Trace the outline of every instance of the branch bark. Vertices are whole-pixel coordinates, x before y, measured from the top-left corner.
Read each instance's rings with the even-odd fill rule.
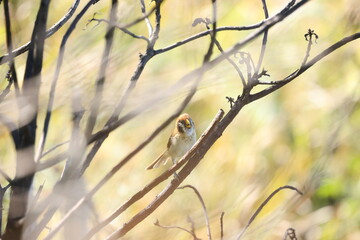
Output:
[[[34,156],[34,147],[36,135],[36,126],[38,106],[38,97],[41,78],[41,74],[43,58],[44,45],[46,36],[46,25],[50,0],[42,0],[40,6],[35,23],[29,48],[29,54],[27,59],[23,87],[23,95],[28,101],[29,106],[33,109],[33,115],[28,123],[18,129],[18,138],[14,140],[17,155],[16,164],[16,174],[14,179],[11,184],[10,203],[6,229],[2,239],[6,240],[21,240],[24,226],[23,218],[25,217],[28,201],[28,196],[34,175],[36,167]]]

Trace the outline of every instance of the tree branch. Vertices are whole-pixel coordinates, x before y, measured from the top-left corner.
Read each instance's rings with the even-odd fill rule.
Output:
[[[96,82],[96,86],[95,95],[92,101],[90,113],[85,131],[85,135],[87,139],[88,139],[92,132],[95,125],[98,113],[99,108],[102,100],[103,89],[105,81],[106,71],[108,64],[110,52],[113,42],[115,27],[114,25],[117,20],[116,16],[118,0],[112,0],[112,5],[109,18],[108,25],[105,36],[105,47],[102,58],[100,68]]]
[[[354,34],[344,38],[324,50],[312,59],[283,79],[275,82],[272,82],[273,85],[257,93],[253,94],[249,96],[249,102],[252,102],[270,94],[271,93],[282,87],[296,78],[306,71],[315,64],[334,51],[350,42],[360,38],[360,32]]]
[[[259,72],[264,58],[266,48],[268,33],[268,28],[264,33],[261,48],[261,50],[258,62],[255,71],[254,75],[258,75]],[[261,0],[262,2],[264,12],[265,20],[269,17],[266,1],[267,0]]]
[[[223,240],[224,238],[224,231],[223,222],[223,218],[225,213],[223,212],[222,211],[220,218],[220,240]]]
[[[86,169],[107,137],[110,132],[129,120],[138,115],[142,111],[136,110],[131,112],[126,115],[120,119],[118,119],[121,112],[125,106],[128,98],[130,94],[135,87],[137,82],[141,75],[147,63],[154,55],[153,47],[157,40],[160,29],[160,21],[161,17],[160,10],[162,0],[157,0],[155,8],[156,20],[156,25],[155,30],[149,40],[149,44],[147,46],[145,54],[140,56],[140,60],[138,65],[132,76],[128,85],[121,97],[114,110],[111,116],[106,123],[103,129],[88,138],[88,143],[96,142],[86,157],[84,165],[82,169],[81,174],[83,174]],[[144,15],[144,19],[148,16]],[[142,110],[143,106],[139,109]]]
[[[36,155],[36,159],[38,160],[42,154],[45,144],[52,113],[54,101],[57,82],[59,77],[60,71],[62,65],[65,52],[65,47],[68,39],[76,27],[77,24],[91,6],[99,0],[89,0],[89,1],[80,12],[73,21],[64,35],[60,46],[58,58],[54,76],[51,83],[51,88],[49,94],[49,100],[46,114],[43,126],[42,134],[40,139],[39,144]]]
[[[29,122],[18,130],[19,138],[14,138],[14,142],[16,149],[16,173],[11,185],[11,192],[9,210],[6,229],[2,239],[6,240],[18,240],[22,239],[24,223],[22,220],[25,216],[28,203],[28,194],[31,187],[36,167],[34,156],[34,148],[36,136],[36,127],[38,107],[38,97],[41,79],[41,75],[43,60],[44,43],[46,36],[46,25],[50,0],[42,0],[37,15],[31,39],[31,43],[29,47],[29,53],[27,58],[23,86],[23,94],[27,101],[29,106],[34,110]]]
[[[55,24],[48,30],[46,32],[46,38],[50,37],[51,36],[59,30],[72,16],[76,10],[80,1],[81,0],[75,0],[67,13]],[[29,50],[29,47],[31,42],[29,42],[24,45],[16,49],[12,52],[3,56],[0,57],[0,65],[10,61],[11,57],[12,54],[14,57],[22,54]]]
[[[205,218],[205,222],[207,227],[207,231],[208,239],[210,240],[212,239],[211,235],[211,231],[210,227],[209,218],[207,212],[206,206],[202,197],[198,190],[194,187],[190,185],[184,185],[186,186],[178,187],[178,189],[180,189],[189,188],[193,190],[197,196],[201,204],[203,209],[203,213]]]
[[[154,225],[164,229],[179,229],[188,233],[192,236],[194,240],[200,240],[195,234],[195,233],[188,230],[182,227],[176,226],[169,226],[161,225],[158,220],[154,223]]]
[[[9,59],[10,73],[11,79],[10,83],[13,82],[14,82],[15,89],[17,97],[20,95],[18,82],[17,77],[14,60],[14,55],[12,54],[13,48],[12,40],[11,27],[10,15],[9,13],[8,0],[4,0],[4,4],[3,2],[4,7],[4,11],[6,27],[6,39],[7,47],[9,55]],[[1,63],[1,58],[0,61]]]
[[[262,210],[267,204],[276,194],[282,190],[287,189],[293,190],[297,192],[299,195],[303,195],[303,193],[296,188],[291,186],[286,185],[281,187],[280,187],[271,193],[265,200],[257,209],[254,214],[253,214],[245,227],[237,237],[236,239],[239,240],[244,234],[251,224]]]

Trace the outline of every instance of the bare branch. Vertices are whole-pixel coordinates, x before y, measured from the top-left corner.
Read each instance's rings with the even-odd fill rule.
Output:
[[[41,171],[47,169],[63,161],[68,157],[68,153],[67,152],[63,152],[51,158],[46,161],[42,162],[38,162],[36,168],[37,173],[39,171]]]
[[[138,35],[132,32],[126,28],[123,27],[117,24],[115,24],[115,22],[110,21],[106,19],[101,19],[95,18],[96,12],[92,18],[93,19],[88,20],[88,21],[87,25],[93,21],[98,23],[99,25],[102,22],[104,22],[108,24],[110,26],[112,26],[118,29],[132,37],[137,39],[141,39],[146,41],[149,45],[149,40],[148,38],[141,35]]]
[[[184,185],[186,186],[178,187],[178,189],[180,189],[189,188],[193,190],[197,196],[201,204],[203,209],[203,213],[205,218],[205,222],[207,227],[207,231],[208,239],[210,240],[212,239],[211,234],[209,219],[206,208],[206,206],[201,195],[197,189],[191,185]]]
[[[72,16],[76,10],[80,1],[81,0],[75,0],[67,13],[55,24],[46,32],[46,38],[50,37],[51,36],[61,28]],[[14,57],[26,52],[27,51],[28,51],[30,44],[30,42],[29,42],[24,45],[16,49],[12,52],[11,53]],[[9,54],[7,54],[5,55],[0,57],[0,65],[10,61],[10,59],[11,59]]]
[[[246,86],[246,82],[244,77],[240,69],[237,65],[229,56],[225,56],[226,60],[232,65],[238,74],[241,80],[241,81],[244,89]],[[218,41],[218,40],[215,39],[215,43],[219,51],[223,54],[224,54],[224,50],[223,49]]]
[[[223,212],[222,211],[220,218],[220,240],[223,240],[224,238],[224,233],[223,222],[223,218],[225,213]]]
[[[10,12],[9,14],[8,0],[4,0],[4,4],[3,2],[4,7],[4,11],[6,27],[6,39],[7,47],[9,55],[9,61],[10,71],[11,81],[9,82],[14,82],[15,89],[17,97],[20,95],[19,88],[17,77],[14,60],[14,56],[12,53],[13,49],[12,38],[11,29]],[[1,58],[0,61],[1,63]]]
[[[293,72],[282,80],[270,83],[271,84],[275,83],[274,84],[274,85],[259,92],[251,95],[249,97],[249,102],[251,102],[261,98],[273,92],[282,87],[296,78],[306,71],[315,64],[328,55],[337,49],[345,45],[350,42],[360,38],[360,32],[354,34],[344,38],[341,40],[335,43],[326,49],[324,50],[312,59],[295,71]]]
[[[144,20],[147,26],[148,30],[148,36],[150,37],[153,33],[153,28],[148,17],[147,15],[146,17],[146,9],[145,5],[144,0],[140,0],[141,7],[141,11],[144,17]]]
[[[251,30],[261,28],[265,28],[261,33],[266,32],[264,31],[266,30],[275,24],[280,21],[289,14],[290,14],[298,8],[308,1],[309,0],[303,0],[298,3],[295,8],[292,8],[295,2],[295,0],[291,0],[280,12],[274,15],[274,16],[263,21],[252,25],[244,26],[236,26],[232,27],[230,26],[220,27],[216,28],[216,31],[220,32],[221,31],[238,31]],[[155,50],[155,54],[159,54],[168,51],[185,44],[194,40],[202,37],[212,33],[213,30],[208,30],[203,32],[202,32],[183,40],[164,48]],[[234,48],[238,49],[238,47],[234,45]],[[237,52],[235,51],[231,51],[231,53]],[[288,10],[292,9],[290,12]],[[230,54],[229,55],[226,54],[228,57]]]
[[[85,135],[87,139],[91,135],[96,122],[99,108],[102,100],[103,90],[104,85],[105,81],[106,71],[108,64],[110,52],[113,42],[115,27],[114,25],[117,19],[116,18],[117,6],[118,2],[117,0],[113,0],[109,18],[108,25],[109,23],[105,36],[105,47],[102,58],[100,68],[96,82],[96,86],[95,95],[92,101],[90,113],[86,127],[85,131]]]
[[[254,74],[257,75],[259,73],[264,57],[266,48],[268,33],[268,28],[264,33],[262,43],[261,50],[259,58],[256,69]],[[262,2],[264,13],[265,18],[266,20],[269,16],[267,7],[266,0],[261,0]],[[295,4],[295,1],[294,2]]]
[[[186,229],[182,227],[176,226],[169,226],[161,225],[157,219],[155,223],[154,224],[154,225],[165,229],[179,229],[188,233],[192,236],[194,240],[200,240],[195,234],[195,233]]]
[[[38,160],[42,154],[45,144],[52,113],[55,95],[55,93],[58,77],[59,79],[60,70],[62,65],[65,52],[65,47],[68,39],[76,27],[77,24],[91,6],[99,0],[89,0],[89,1],[80,12],[73,21],[64,35],[60,46],[55,73],[51,83],[51,88],[49,94],[49,100],[46,114],[43,126],[42,135],[39,142],[39,146],[36,153],[36,160]]]
[[[118,118],[121,112],[125,106],[128,98],[132,91],[135,87],[137,82],[141,75],[145,66],[150,59],[154,56],[154,52],[153,47],[157,40],[160,29],[160,21],[161,17],[160,10],[162,0],[157,0],[155,8],[156,20],[156,26],[155,30],[149,40],[149,44],[147,46],[146,52],[144,55],[140,55],[140,60],[138,65],[132,76],[128,85],[121,97],[112,114],[108,121],[106,123],[103,129],[89,137],[88,142],[89,144],[95,141],[96,142],[86,157],[81,173],[82,174],[86,169],[101,146],[107,137],[109,133],[120,126],[124,123],[136,116],[143,110],[143,105],[141,108],[131,112],[119,119]]]
[[[198,39],[207,35],[212,34],[213,30],[209,29],[210,30],[204,31],[202,32],[177,42],[166,47],[160,49],[156,49],[155,52],[156,55],[159,54],[166,52],[183,45],[192,41]],[[231,26],[217,27],[216,30],[217,32],[226,31],[241,31],[252,30],[261,27],[265,22],[263,21],[261,22],[256,24],[245,26]]]
[[[34,114],[25,125],[18,129],[19,139],[13,139],[16,149],[16,171],[14,180],[12,182],[9,209],[6,228],[2,238],[5,240],[18,240],[22,239],[24,225],[23,218],[25,217],[29,199],[28,196],[33,180],[36,163],[34,157],[34,150],[36,135],[36,125],[39,102],[38,98],[41,80],[41,75],[43,62],[44,44],[46,36],[46,26],[50,0],[42,0],[37,15],[31,38],[31,43],[29,48],[29,52],[26,63],[24,78],[22,89],[22,93],[28,102],[28,105],[34,109]],[[25,156],[23,152],[25,148],[27,152]]]
[[[232,48],[226,51],[221,55],[203,65],[199,68],[194,70],[179,80],[178,83],[188,81],[199,76],[202,72],[207,71],[213,68],[227,57],[236,52],[242,47],[256,38],[260,35],[267,29],[273,26],[277,23],[281,21],[292,13],[297,9],[307,2],[309,0],[302,0],[293,7],[293,1],[286,5],[279,13],[265,21],[264,25],[257,31],[249,35],[248,37],[234,45]],[[122,98],[114,111],[113,116],[107,123],[104,128],[90,137],[89,144],[97,140],[107,137],[109,133],[116,129],[120,126],[125,122],[139,114],[136,110],[131,112],[124,116],[120,119],[116,120],[119,112],[124,106],[129,93],[134,88],[139,77],[143,70],[146,63],[154,56],[154,52],[149,56],[147,50],[147,54],[141,56],[140,62],[137,69],[132,77],[128,87],[125,92]]]
[[[276,194],[282,190],[287,189],[293,190],[297,192],[299,195],[303,195],[303,193],[296,188],[292,186],[285,185],[285,186],[280,187],[271,193],[265,200],[257,209],[254,214],[253,214],[245,227],[237,237],[236,239],[239,240],[244,234],[251,224],[262,210],[267,204]]]
[[[70,140],[66,140],[68,141],[65,141],[55,145],[49,149],[41,155],[40,159],[44,157],[52,152],[58,148],[62,146],[70,143]]]

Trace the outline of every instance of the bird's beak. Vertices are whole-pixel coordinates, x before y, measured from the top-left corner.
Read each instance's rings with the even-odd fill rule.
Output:
[[[188,118],[187,120],[186,118],[185,123],[185,127],[187,128],[191,128],[191,124]]]

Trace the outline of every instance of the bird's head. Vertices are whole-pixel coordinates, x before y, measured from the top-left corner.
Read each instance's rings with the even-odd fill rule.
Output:
[[[187,135],[191,135],[194,131],[194,127],[195,127],[194,123],[189,114],[185,113],[181,115],[180,115],[177,120],[176,122],[176,126],[179,133],[186,133]]]

